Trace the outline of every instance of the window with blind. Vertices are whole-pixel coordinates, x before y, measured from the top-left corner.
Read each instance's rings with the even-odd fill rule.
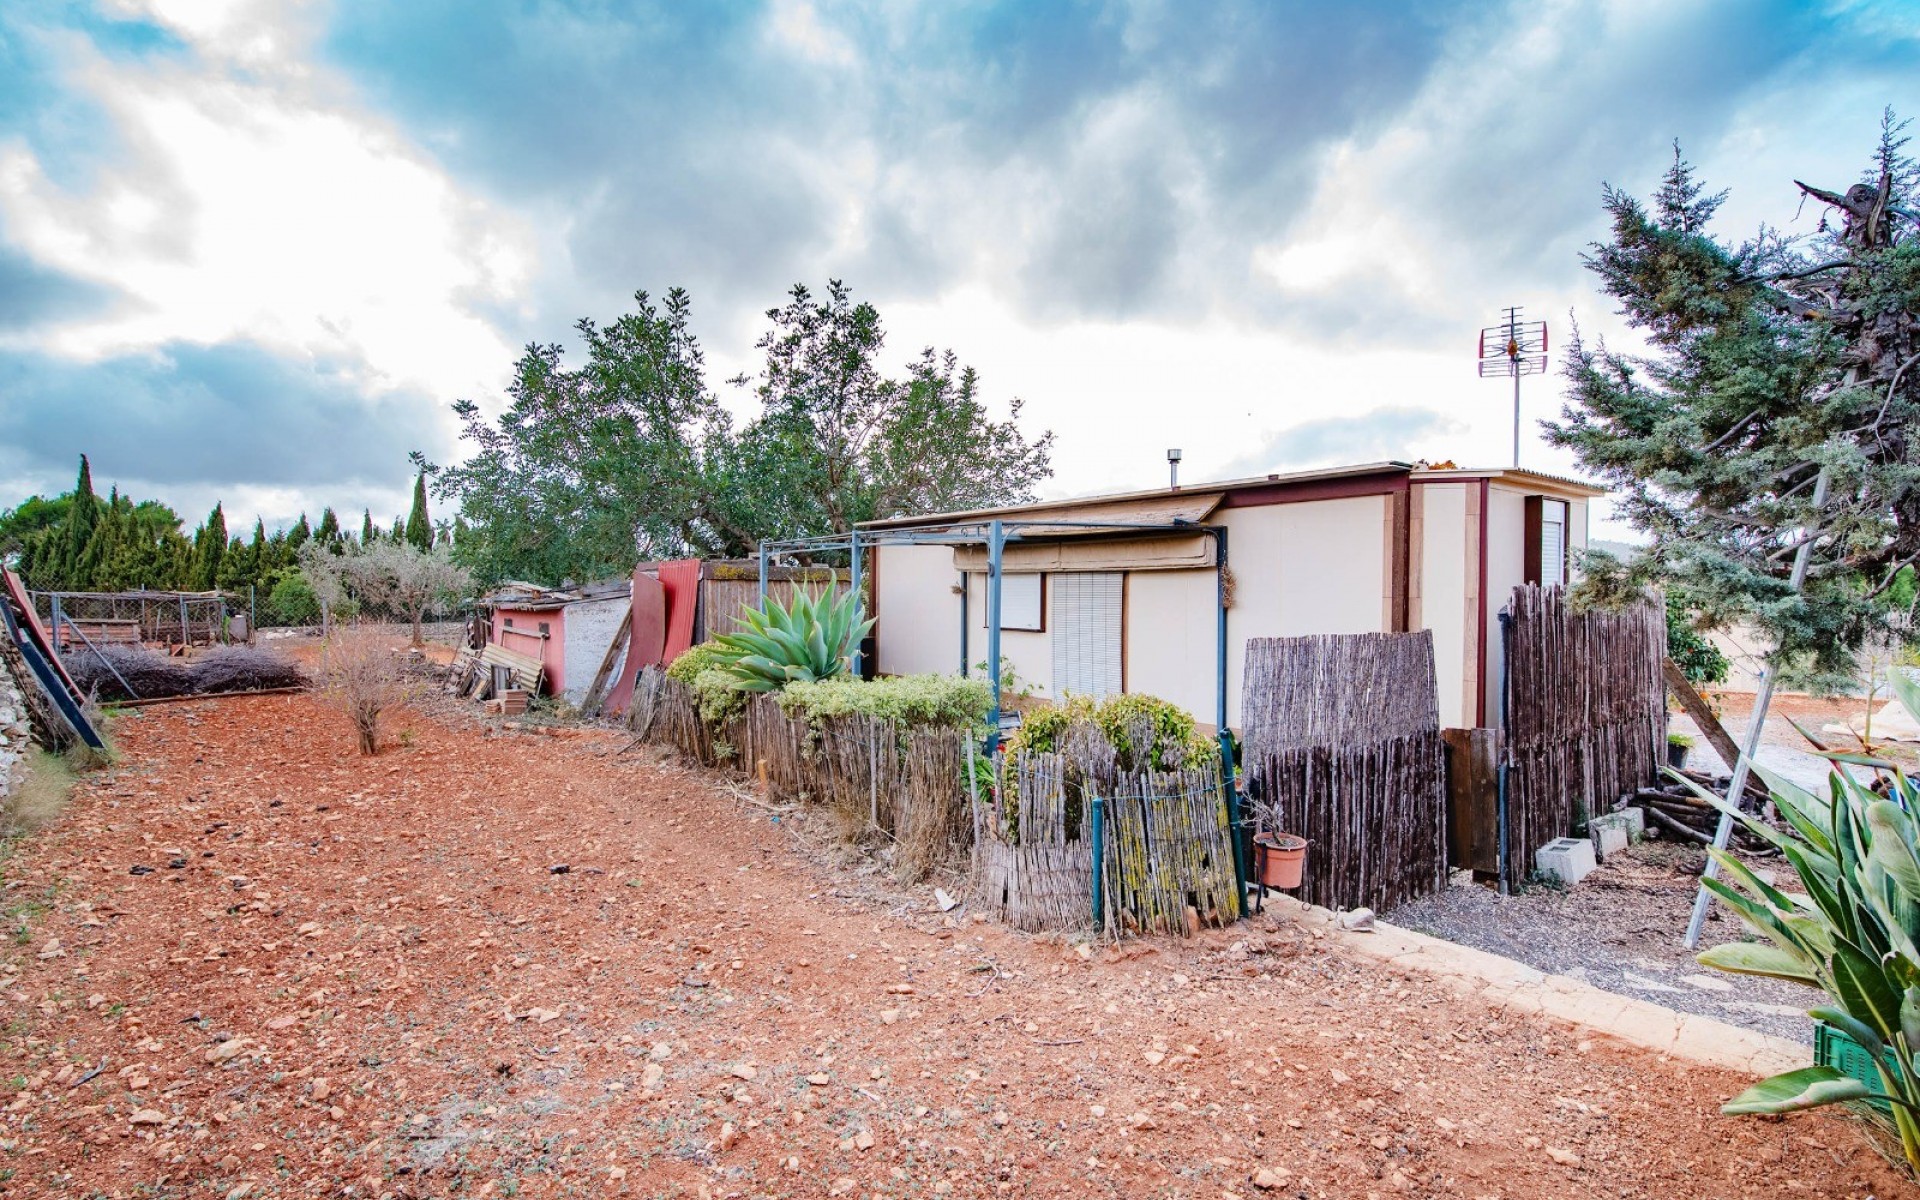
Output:
[[[1048,590],[1051,597],[1051,646],[1053,689],[1056,696],[1070,694],[1103,697],[1122,692],[1122,616],[1124,574],[1118,573],[1073,572],[1052,575]]]
[[[1524,576],[1527,583],[1549,586],[1568,582],[1568,545],[1569,505],[1567,501],[1538,496],[1530,496],[1525,498],[1525,529]]]

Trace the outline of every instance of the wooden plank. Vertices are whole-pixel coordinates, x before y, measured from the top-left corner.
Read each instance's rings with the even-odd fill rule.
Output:
[[[1453,728],[1441,730],[1448,749],[1448,860],[1450,867],[1494,875],[1498,870],[1498,730],[1487,728]]]
[[[583,700],[582,713],[590,718],[598,713],[607,686],[616,666],[620,662],[627,647],[632,621],[632,609],[630,605],[623,615],[600,665]]]
[[[1693,720],[1709,743],[1730,769],[1739,761],[1740,750],[1678,664],[1669,657],[1662,660],[1664,678],[1668,688]],[[1746,786],[1748,795],[1763,802],[1768,796],[1766,784],[1750,773]]]

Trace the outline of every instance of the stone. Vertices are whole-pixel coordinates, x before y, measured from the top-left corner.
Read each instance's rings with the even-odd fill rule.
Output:
[[[1615,813],[1591,818],[1588,823],[1588,830],[1598,861],[1605,862],[1625,851],[1631,842],[1631,832],[1624,815]]]
[[[1286,1168],[1263,1167],[1258,1168],[1253,1177],[1252,1183],[1255,1188],[1266,1190],[1276,1189],[1285,1186],[1290,1173]]]

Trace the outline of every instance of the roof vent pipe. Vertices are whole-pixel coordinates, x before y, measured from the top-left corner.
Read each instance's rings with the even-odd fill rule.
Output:
[[[1167,450],[1167,459],[1170,471],[1170,489],[1177,490],[1179,486],[1178,479],[1179,464],[1182,458],[1182,451],[1176,447]]]

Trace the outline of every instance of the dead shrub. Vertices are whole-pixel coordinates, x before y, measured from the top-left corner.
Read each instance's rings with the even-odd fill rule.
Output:
[[[192,690],[195,694],[206,694],[304,687],[307,679],[299,664],[288,656],[262,648],[236,645],[212,648],[193,661],[189,668]]]
[[[320,676],[327,699],[347,715],[355,728],[359,753],[370,756],[377,752],[379,717],[383,711],[401,705],[411,697],[417,685],[407,677],[386,638],[371,630],[359,627],[338,628],[324,643],[320,659]]]

